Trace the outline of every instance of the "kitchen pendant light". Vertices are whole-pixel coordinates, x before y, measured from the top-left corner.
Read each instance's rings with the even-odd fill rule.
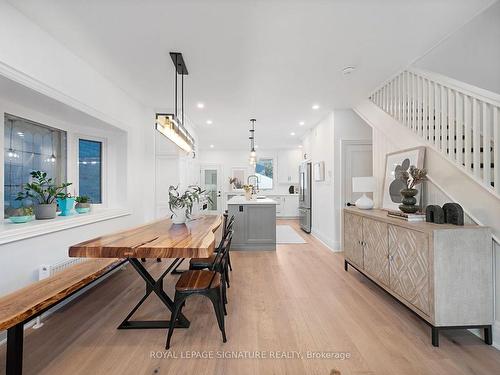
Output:
[[[169,52],[175,69],[175,79],[174,92],[175,96],[174,103],[174,114],[160,113],[156,113],[155,120],[155,126],[156,130],[173,142],[180,148],[188,153],[190,152],[194,152],[195,140],[184,126],[184,75],[189,75],[182,54],[177,52]],[[178,116],[178,76],[181,75],[181,120]]]
[[[12,159],[19,158],[19,156],[12,148],[12,143],[13,125],[13,121],[14,120],[10,119],[10,143],[7,155],[8,155],[8,157]]]
[[[250,152],[249,161],[250,165],[255,166],[256,164],[256,160],[255,141],[255,125],[256,119],[250,119],[251,123],[252,123],[250,131],[250,138],[249,136],[250,142]]]
[[[51,156],[47,159],[48,162],[55,163],[56,161],[56,157],[54,153],[53,140],[53,131],[50,132],[51,138],[51,148],[52,152]]]

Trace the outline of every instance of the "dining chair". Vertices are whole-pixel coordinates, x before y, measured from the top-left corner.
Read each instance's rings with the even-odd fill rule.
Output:
[[[209,298],[213,305],[219,328],[222,333],[222,341],[226,343],[226,331],[224,327],[224,320],[225,308],[223,298],[223,293],[224,277],[223,273],[216,271],[224,268],[220,265],[224,262],[227,253],[231,247],[231,241],[233,237],[233,231],[229,230],[225,235],[210,267],[210,270],[189,270],[183,273],[175,285],[174,307],[172,310],[165,349],[170,349],[170,340],[174,331],[175,323],[184,306],[184,302],[189,296],[196,295],[201,295]]]

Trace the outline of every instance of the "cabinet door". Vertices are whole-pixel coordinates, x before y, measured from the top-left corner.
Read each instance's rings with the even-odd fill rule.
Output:
[[[362,239],[362,219],[360,216],[346,212],[344,214],[344,254],[347,259],[362,269],[363,267],[363,248],[361,243]]]
[[[276,205],[248,205],[244,207],[246,211],[245,231],[247,235],[246,240],[248,244],[270,244],[276,242]]]
[[[371,276],[384,285],[389,286],[389,257],[388,234],[388,226],[386,223],[366,218],[363,218],[363,240],[364,244],[363,261],[364,270]]]
[[[389,239],[390,279],[390,288],[399,295],[426,314],[429,314],[430,308],[429,303],[430,299],[429,292],[429,257],[428,238],[427,234],[392,225],[388,225]]]

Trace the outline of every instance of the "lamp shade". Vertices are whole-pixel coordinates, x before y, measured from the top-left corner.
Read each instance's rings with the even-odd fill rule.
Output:
[[[376,188],[376,178],[374,177],[353,177],[352,180],[352,188],[353,192],[367,193],[368,192],[375,192]]]

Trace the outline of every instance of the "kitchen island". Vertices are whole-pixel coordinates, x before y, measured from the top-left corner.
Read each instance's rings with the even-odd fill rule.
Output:
[[[268,198],[255,198],[251,200],[246,200],[244,196],[236,196],[227,201],[229,217],[235,215],[234,232],[231,248],[233,250],[276,250],[276,208],[277,202]]]

